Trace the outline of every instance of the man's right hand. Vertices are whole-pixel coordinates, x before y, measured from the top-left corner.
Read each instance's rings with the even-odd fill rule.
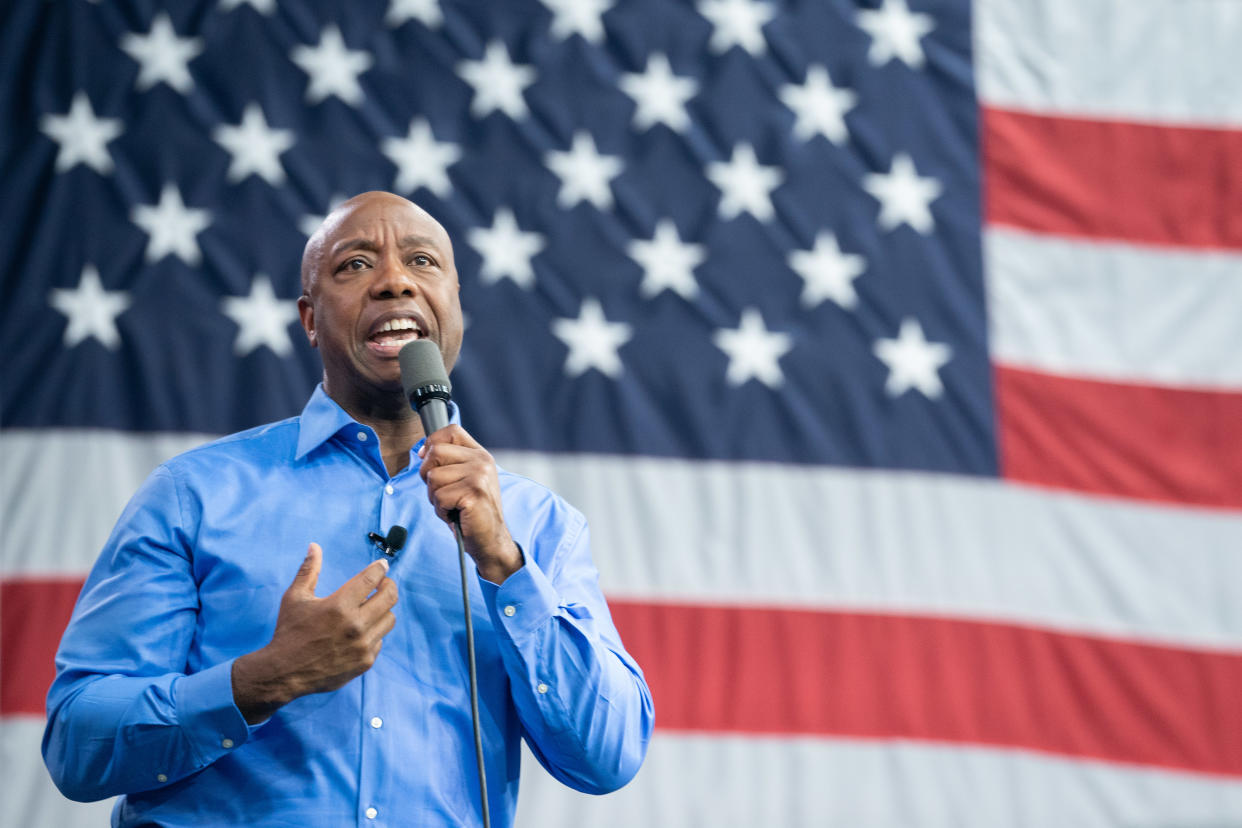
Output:
[[[384,636],[395,626],[396,583],[386,576],[388,562],[382,558],[365,567],[326,599],[314,596],[323,557],[320,545],[311,542],[305,559],[282,599],[273,638],[267,646],[236,659],[232,673],[234,702],[250,725],[268,718],[276,709],[302,695],[335,690],[371,667],[377,657]]]

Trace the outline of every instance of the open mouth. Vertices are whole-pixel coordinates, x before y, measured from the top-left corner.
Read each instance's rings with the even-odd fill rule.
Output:
[[[424,337],[424,332],[416,319],[408,317],[401,317],[385,321],[377,330],[368,337],[368,344],[371,349],[383,356],[395,356],[405,344]]]

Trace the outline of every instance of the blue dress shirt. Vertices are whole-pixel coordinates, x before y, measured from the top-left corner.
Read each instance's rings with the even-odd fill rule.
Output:
[[[88,577],[57,655],[57,675],[49,693],[43,757],[58,787],[73,800],[93,800],[119,794],[113,825],[461,826],[481,824],[456,546],[450,529],[433,514],[415,450],[406,469],[389,478],[374,430],[354,421],[319,387],[300,416],[237,434],[185,453],[157,468],[130,502]],[[577,790],[602,794],[626,783],[641,765],[653,724],[651,696],[637,664],[624,650],[596,581],[584,516],[542,486],[501,470],[500,483],[506,523],[525,554],[525,565],[499,586],[474,577],[471,586],[489,805],[494,826],[511,825],[518,791],[520,737],[551,775]],[[382,553],[366,536],[396,524],[407,527],[410,537],[388,572],[398,585],[397,621],[372,668],[335,691],[299,697],[259,724],[249,727],[232,700],[232,660],[271,641],[281,599],[313,540],[325,550],[317,595],[328,595]]]

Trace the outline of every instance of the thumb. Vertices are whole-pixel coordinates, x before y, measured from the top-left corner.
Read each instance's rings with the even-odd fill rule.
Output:
[[[289,589],[290,592],[299,593],[307,597],[314,597],[322,561],[322,551],[318,543],[309,543],[307,554],[292,582]]]

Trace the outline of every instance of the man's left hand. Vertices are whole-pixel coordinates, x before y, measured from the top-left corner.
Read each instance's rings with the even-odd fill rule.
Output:
[[[459,425],[452,424],[430,434],[419,453],[422,458],[420,475],[427,485],[429,498],[440,518],[448,523],[451,510],[458,510],[466,552],[475,560],[480,576],[498,585],[524,564],[522,554],[510,535],[504,521],[497,470],[493,457]]]

